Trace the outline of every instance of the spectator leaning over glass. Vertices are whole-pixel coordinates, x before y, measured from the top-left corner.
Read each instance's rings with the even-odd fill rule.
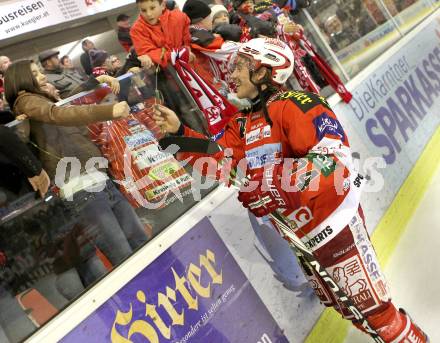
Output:
[[[89,139],[87,129],[83,126],[96,122],[124,118],[129,115],[129,108],[127,102],[122,102],[112,105],[89,105],[58,107],[54,103],[57,99],[54,93],[50,94],[41,88],[47,89],[46,78],[40,71],[36,64],[29,60],[17,62],[11,65],[5,76],[5,87],[6,99],[11,105],[15,114],[25,114],[30,120],[31,134],[40,152],[40,158],[44,168],[51,178],[64,181],[66,175],[70,175],[69,183],[90,184],[91,174],[103,178],[103,173],[93,168],[86,169],[87,162],[93,158],[102,158],[100,151]],[[96,245],[106,256],[113,265],[117,264],[131,253],[133,249],[138,247],[146,241],[147,237],[139,220],[132,208],[110,180],[106,180],[104,191],[94,193],[96,198],[84,207],[81,214],[84,225],[95,226],[99,231],[96,241]],[[62,157],[79,160],[81,167],[81,175],[73,177],[72,167],[74,163],[69,163]],[[92,282],[104,272],[92,270],[87,283]],[[56,175],[58,167],[60,171],[65,171],[65,175]],[[84,280],[87,276],[82,275]]]
[[[110,67],[110,58],[107,52],[103,50],[90,50],[89,53],[90,59],[92,63],[92,74],[96,77],[102,75],[108,75],[108,74]]]
[[[118,56],[114,55],[111,55],[108,61],[109,65],[109,69],[108,71],[109,75],[114,76],[122,69],[123,65],[121,61]]]

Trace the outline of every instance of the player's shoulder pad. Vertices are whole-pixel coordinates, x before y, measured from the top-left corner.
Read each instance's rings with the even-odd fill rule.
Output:
[[[315,93],[296,90],[292,90],[284,92],[278,96],[275,100],[290,100],[304,112],[307,112],[318,105],[322,105],[330,110],[331,109],[325,98]]]

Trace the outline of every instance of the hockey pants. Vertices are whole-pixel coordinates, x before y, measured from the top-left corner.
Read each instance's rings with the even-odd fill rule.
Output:
[[[386,281],[378,263],[377,258],[366,229],[362,210],[360,207],[358,212],[349,223],[337,236],[314,252],[316,258],[348,296],[352,299],[357,308],[363,313],[372,328],[376,330],[385,342],[402,343],[410,342],[419,343],[428,342],[426,335],[418,328],[404,311],[396,308],[391,301]],[[348,320],[353,320],[353,315],[342,305],[338,302],[331,290],[317,274],[302,261],[300,261],[311,286],[324,305],[328,307],[332,306]],[[359,324],[353,321],[355,326],[362,329]]]

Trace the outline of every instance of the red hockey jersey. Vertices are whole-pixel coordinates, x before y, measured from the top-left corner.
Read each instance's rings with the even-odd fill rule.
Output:
[[[295,185],[299,192],[300,207],[286,210],[284,214],[297,225],[297,234],[312,251],[324,245],[340,232],[354,216],[359,207],[361,178],[355,170],[352,159],[347,136],[340,123],[324,98],[316,94],[302,91],[288,91],[274,96],[267,102],[268,113],[274,125],[270,126],[261,112],[246,114],[238,113],[231,119],[218,143],[224,147],[233,149],[232,156],[234,166],[244,159],[247,166],[246,175],[251,175],[277,163],[290,163],[288,167],[292,176],[291,186]],[[201,135],[185,127],[184,136],[200,137]],[[223,152],[214,156],[218,160],[224,157]]]

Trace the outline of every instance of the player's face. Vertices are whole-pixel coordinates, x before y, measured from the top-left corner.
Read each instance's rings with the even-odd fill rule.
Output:
[[[236,62],[231,75],[231,80],[235,83],[237,92],[237,98],[247,98],[251,99],[255,98],[258,94],[258,90],[255,85],[251,82],[250,77],[251,70],[249,65],[251,64],[250,60],[244,57],[239,56]]]
[[[163,11],[165,7],[165,1],[163,1],[161,5],[158,0],[154,0],[152,1],[145,1],[138,4],[138,7],[141,15],[150,25],[154,25],[158,23],[158,20]]]
[[[33,75],[37,81],[40,87],[42,87],[46,86],[47,82],[47,79],[45,75],[41,73],[41,72],[38,66],[34,63],[32,63],[31,66],[31,71]]]

